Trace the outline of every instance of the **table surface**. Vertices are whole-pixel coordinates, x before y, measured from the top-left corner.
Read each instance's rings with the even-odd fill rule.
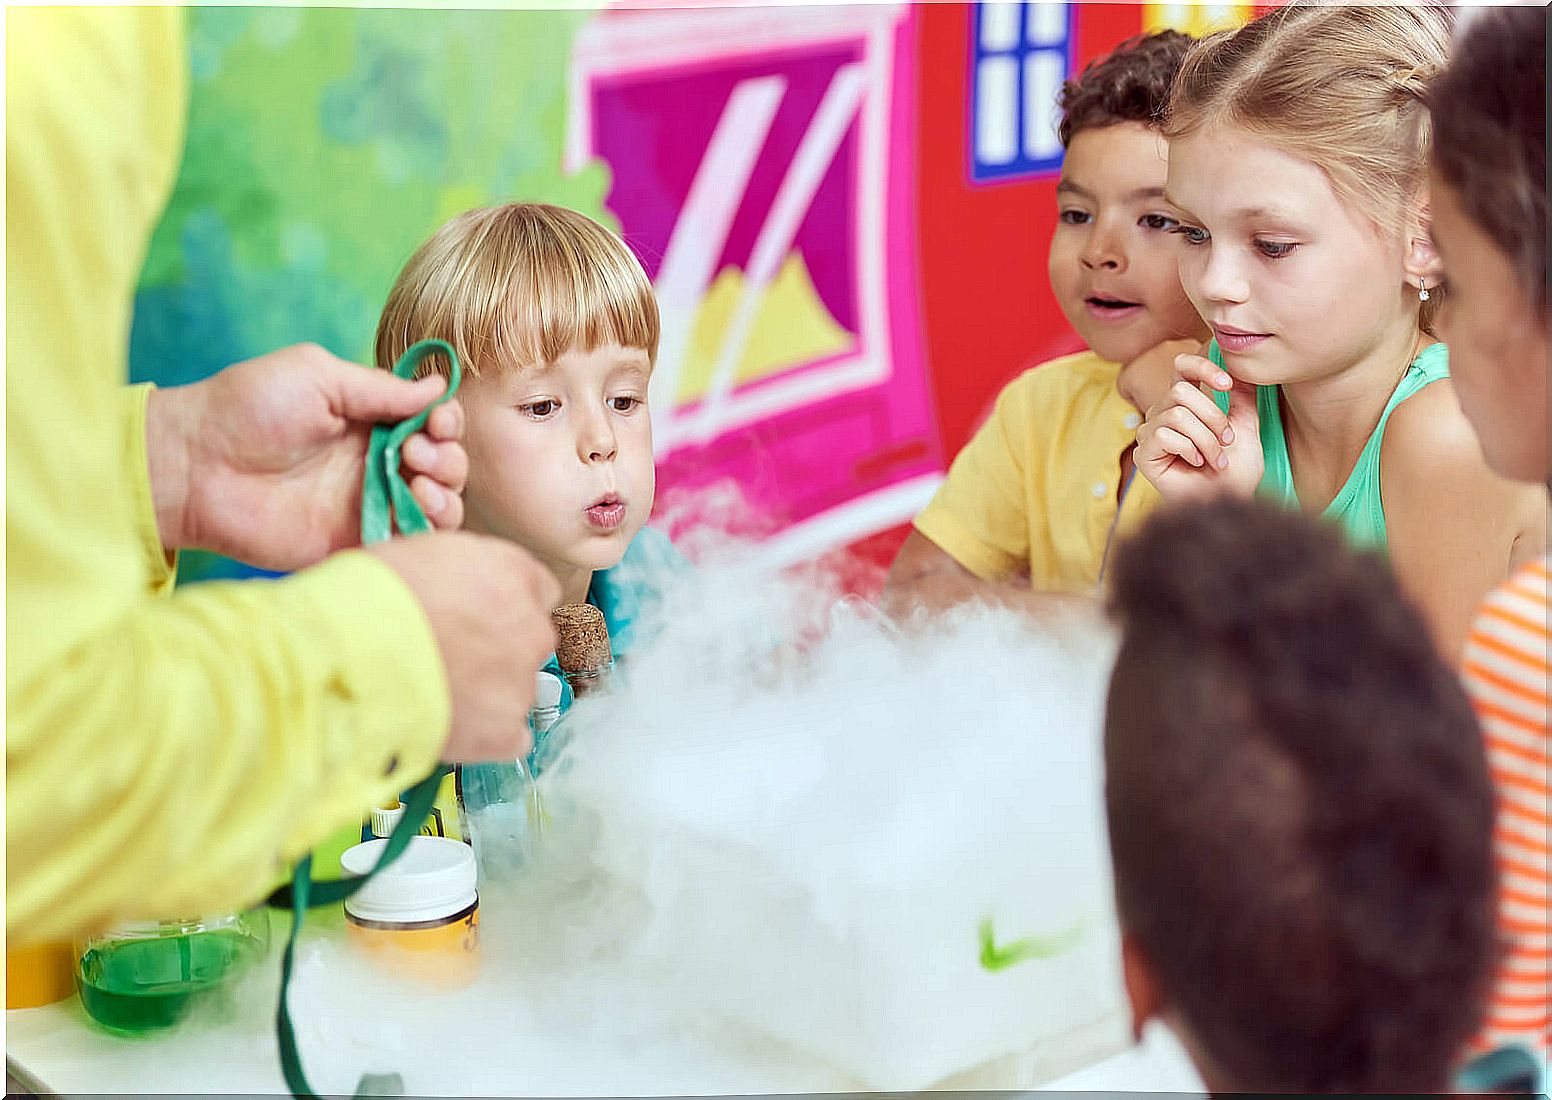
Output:
[[[50,1091],[63,1096],[214,1091],[258,1095],[287,1095],[275,1058],[273,1037],[240,1019],[217,1025],[187,1026],[154,1037],[124,1039],[95,1028],[74,997],[51,1007],[6,1012],[6,1052],[16,1065]],[[769,1070],[743,1052],[745,1065],[727,1050],[667,1050],[665,1059],[680,1062],[680,1081],[665,1080],[647,1059],[613,1067],[599,1063],[596,1050],[585,1050],[555,1034],[544,1037],[550,1053],[548,1065],[530,1063],[512,1074],[522,1082],[510,1095],[546,1096],[627,1095],[653,1076],[674,1088],[651,1091],[735,1094],[774,1090],[755,1087],[773,1080]],[[1155,1028],[1135,1047],[1037,1087],[1038,1091],[1106,1091],[1202,1093],[1200,1082],[1178,1045],[1163,1029]],[[819,1071],[806,1080],[783,1069],[778,1075],[780,1091],[851,1091],[856,1087]],[[958,1087],[1018,1088],[1017,1073],[956,1081]],[[314,1079],[321,1092],[345,1087],[339,1082]],[[575,1071],[578,1059],[591,1062],[590,1072],[579,1078]],[[687,1054],[695,1059],[688,1068],[682,1060]]]

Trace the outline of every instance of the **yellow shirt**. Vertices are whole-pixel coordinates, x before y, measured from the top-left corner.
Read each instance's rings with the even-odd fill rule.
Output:
[[[424,614],[397,576],[368,554],[348,553],[285,581],[204,585],[165,598],[173,573],[158,537],[144,452],[145,387],[124,387],[131,298],[152,228],[170,189],[181,149],[186,57],[177,9],[12,9],[6,11],[7,149],[6,179],[7,599],[6,887],[7,935],[13,943],[54,939],[119,919],[227,909],[256,899],[286,863],[366,807],[402,789],[431,767],[451,719],[445,674]]]
[[[1133,442],[1142,417],[1115,388],[1120,367],[1087,351],[1051,361],[1024,373],[1001,391],[992,415],[955,459],[945,483],[914,523],[918,531],[983,580],[1006,579],[1026,572],[1034,590],[1079,594],[1096,593],[1109,543],[1134,530],[1158,500],[1156,490],[1140,476],[1134,477],[1117,514],[1122,454]]]

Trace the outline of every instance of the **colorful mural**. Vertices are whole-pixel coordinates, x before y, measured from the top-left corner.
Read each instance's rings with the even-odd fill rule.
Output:
[[[1165,24],[1201,31],[1252,15],[1246,5],[1073,5],[994,0],[985,4],[911,3],[770,7],[744,3],[536,11],[210,7],[189,9],[190,119],[183,171],[150,250],[136,303],[131,356],[134,377],[181,383],[284,343],[315,339],[340,354],[366,360],[379,307],[399,266],[426,233],[459,209],[516,198],[562,202],[617,227],[640,255],[660,296],[665,326],[652,397],[663,509],[718,484],[733,484],[759,517],[767,562],[784,565],[848,546],[885,561],[1002,385],[1024,367],[1077,346],[1045,285],[1045,251],[1055,219],[1054,97],[1064,79],[1127,36]],[[190,576],[231,574],[231,563],[193,559]]]

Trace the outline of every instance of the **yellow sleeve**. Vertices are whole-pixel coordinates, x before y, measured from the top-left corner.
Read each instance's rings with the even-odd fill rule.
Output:
[[[6,11],[7,589],[6,888],[8,936],[13,943],[55,939],[116,919],[228,909],[257,898],[284,863],[380,798],[406,786],[431,766],[450,721],[447,685],[429,624],[400,578],[370,555],[352,552],[285,581],[199,586],[160,600],[171,578],[155,532],[134,401],[145,396],[124,388],[131,297],[152,228],[170,189],[181,146],[186,59],[177,8],[11,8]]]
[[[915,528],[976,576],[990,581],[1025,570],[1029,557],[1029,521],[1026,485],[1026,467],[1030,457],[1027,439],[1032,421],[1029,392],[1038,368],[1012,381],[999,395],[992,414],[955,459],[944,483],[915,521]]]
[[[169,595],[175,584],[178,558],[176,551],[170,552],[163,546],[158,525],[150,481],[146,442],[146,425],[147,405],[153,384],[128,386],[122,392],[120,406],[123,417],[124,468],[132,480],[131,508],[137,543],[145,565],[147,590],[154,595]]]

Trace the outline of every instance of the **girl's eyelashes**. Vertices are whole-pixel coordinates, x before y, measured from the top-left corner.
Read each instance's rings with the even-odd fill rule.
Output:
[[[1159,213],[1150,213],[1144,215],[1139,221],[1140,225],[1152,230],[1168,232],[1176,232],[1180,223],[1175,218]]]
[[[1258,239],[1254,243],[1256,248],[1264,255],[1271,259],[1280,259],[1292,254],[1299,246],[1296,242],[1275,241]]]
[[[1059,220],[1062,224],[1071,225],[1081,225],[1086,224],[1092,219],[1092,215],[1082,210],[1069,208],[1059,211]]]
[[[1204,244],[1210,239],[1210,235],[1202,228],[1184,223],[1179,223],[1169,231],[1183,237],[1188,245],[1199,245]]]

